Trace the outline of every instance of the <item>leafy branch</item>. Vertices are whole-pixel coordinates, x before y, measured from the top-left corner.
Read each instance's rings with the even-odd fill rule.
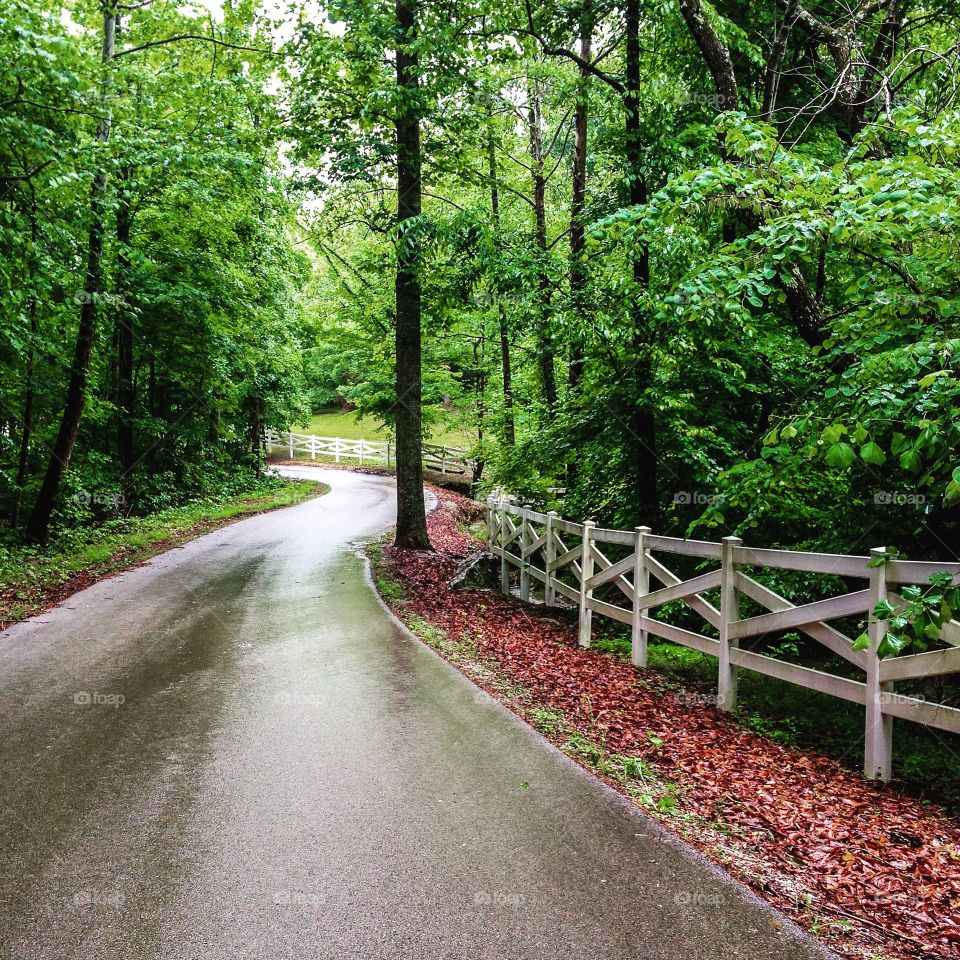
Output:
[[[960,590],[949,571],[930,575],[928,586],[909,585],[903,588],[901,593],[905,603],[898,606],[886,598],[875,605],[873,614],[877,621],[887,622],[889,627],[878,645],[877,656],[881,659],[898,655],[910,648],[917,653],[926,651],[941,638],[944,625],[953,620],[955,614],[960,608]],[[853,650],[867,650],[870,642],[867,633],[862,633],[853,644]],[[871,566],[878,566],[893,558],[889,555],[871,561]]]

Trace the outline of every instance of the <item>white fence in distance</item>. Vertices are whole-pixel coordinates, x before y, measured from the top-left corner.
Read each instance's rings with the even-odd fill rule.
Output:
[[[717,704],[727,712],[736,706],[739,667],[865,706],[864,772],[868,778],[887,780],[892,776],[892,717],[898,717],[960,734],[960,709],[894,692],[894,682],[960,672],[960,624],[954,619],[942,627],[939,649],[879,659],[877,650],[887,631],[887,621],[877,621],[873,608],[884,599],[895,605],[903,601],[895,591],[900,585],[928,585],[930,575],[949,572],[960,584],[960,564],[888,559],[886,547],[858,556],[752,548],[736,537],[725,537],[722,543],[657,536],[647,526],[628,531],[598,528],[591,520],[581,525],[561,518],[555,512],[541,513],[498,497],[486,503],[489,551],[501,559],[501,591],[509,594],[511,568],[518,568],[520,598],[530,600],[532,583],[541,584],[544,603],[553,606],[561,596],[579,607],[579,643],[589,647],[594,612],[631,627],[633,663],[646,667],[648,638],[653,636],[707,653],[718,659]],[[740,640],[784,631],[800,631],[861,671],[864,680],[854,680],[740,648]],[[796,606],[748,574],[746,570],[790,570],[863,581],[862,589]],[[680,600],[708,624],[709,634],[685,629],[655,618],[655,608]],[[869,649],[853,650],[853,640],[827,622],[866,614]],[[665,565],[663,554],[688,556],[717,566],[683,581]],[[740,597],[748,597],[765,612],[743,618],[740,612]],[[627,556],[612,562],[601,549],[610,544]],[[594,595],[605,584],[607,600]],[[704,597],[714,590],[718,604]]]
[[[396,459],[396,448],[393,440],[379,441],[357,440],[283,432],[265,431],[265,442],[268,453],[283,449],[290,458],[331,459],[336,463],[347,461],[357,461],[361,465],[370,464],[394,467]],[[443,474],[472,475],[474,464],[467,455],[467,451],[459,448],[425,443],[422,447],[424,468]]]

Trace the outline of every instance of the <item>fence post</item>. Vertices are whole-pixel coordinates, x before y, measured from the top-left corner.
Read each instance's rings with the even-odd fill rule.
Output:
[[[871,549],[871,560],[878,564],[870,569],[870,607],[868,613],[868,627],[869,647],[867,653],[866,676],[866,715],[864,773],[867,778],[887,781],[891,778],[892,756],[892,716],[883,714],[883,703],[892,688],[892,683],[881,683],[880,678],[881,661],[878,655],[878,648],[888,629],[887,620],[877,620],[874,610],[876,605],[888,598],[886,563],[878,562],[887,557],[887,547]]]
[[[722,546],[721,609],[717,706],[728,713],[736,707],[738,670],[730,661],[730,649],[739,645],[738,641],[730,637],[730,626],[739,619],[739,604],[735,581],[736,566],[734,554],[734,549],[742,544],[741,538],[732,536],[723,538]]]
[[[340,438],[334,438],[335,463],[340,463],[340,459],[341,445]]]
[[[632,617],[631,643],[633,664],[638,667],[647,667],[648,633],[642,627],[642,619],[646,611],[640,608],[638,600],[649,592],[649,573],[645,560],[647,534],[651,533],[651,528],[647,526],[638,526],[635,530],[635,558],[633,570],[634,599]]]
[[[288,431],[289,447],[289,457],[291,460],[295,458],[294,435],[292,431]]]
[[[507,549],[504,542],[505,521],[506,511],[504,499],[502,497],[499,503],[500,511],[498,528],[500,545],[501,559],[501,593],[505,596],[510,596],[509,565],[507,558]]]
[[[446,473],[447,449],[445,445],[442,446],[441,465],[441,473],[444,474]]]
[[[579,643],[581,647],[589,647],[591,642],[592,626],[592,611],[587,604],[592,598],[593,590],[587,588],[586,583],[593,575],[594,566],[592,548],[592,541],[593,531],[596,526],[595,522],[588,520],[583,525],[580,580],[579,631]]]
[[[388,439],[387,443],[386,454],[386,463],[388,469],[391,465],[391,440]]]
[[[521,553],[520,592],[520,598],[524,601],[529,601],[530,593],[529,557],[527,551],[532,540],[532,529],[526,517],[521,517],[522,524],[520,542]],[[532,510],[532,506],[528,504],[523,507],[524,510]]]
[[[359,447],[359,462],[361,466],[364,464],[364,441],[361,439]]]
[[[553,582],[554,578],[551,564],[556,558],[556,548],[554,538],[554,521],[558,516],[557,511],[549,511],[547,515],[545,535],[546,539],[545,550],[545,571],[546,577],[544,587],[544,600],[545,606],[555,606],[556,592]]]

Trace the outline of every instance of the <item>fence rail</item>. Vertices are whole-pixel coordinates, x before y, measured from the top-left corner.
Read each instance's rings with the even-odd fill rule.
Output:
[[[336,462],[355,460],[361,464],[383,464],[388,467],[395,466],[396,446],[394,440],[378,441],[356,440],[283,432],[265,431],[265,441],[268,453],[280,449],[286,451],[290,459],[301,457],[316,460],[320,458],[332,459]],[[442,474],[473,475],[474,463],[463,449],[442,445],[422,444],[423,465],[428,469]]]
[[[659,536],[643,525],[632,531],[600,529],[591,521],[579,524],[495,497],[486,503],[489,550],[501,560],[501,591],[510,593],[512,569],[519,570],[519,596],[530,601],[532,584],[542,585],[542,601],[552,607],[560,596],[579,606],[579,644],[590,646],[594,612],[631,626],[632,662],[646,667],[648,642],[651,635],[706,653],[718,658],[717,706],[729,712],[736,706],[739,667],[865,706],[864,772],[869,778],[891,778],[892,720],[895,716],[960,734],[960,709],[894,692],[894,681],[925,678],[960,671],[960,624],[955,620],[943,625],[939,639],[942,649],[881,659],[876,652],[887,631],[887,622],[875,619],[875,605],[886,599],[895,607],[904,603],[894,588],[906,584],[927,585],[931,574],[948,572],[960,584],[960,564],[888,559],[887,548],[874,548],[869,555],[854,556],[753,548],[730,536],[720,543]],[[778,659],[770,654],[740,648],[741,640],[774,636],[785,631],[799,631],[864,673],[860,681]],[[792,603],[746,572],[768,569],[798,571],[863,582],[861,586],[831,597],[801,604]],[[655,618],[655,609],[680,601],[706,624],[698,632]],[[853,639],[827,621],[853,618],[866,619],[869,648],[856,650]],[[661,555],[694,558],[695,574],[684,578],[671,571]],[[741,615],[741,598],[746,597],[759,612]]]

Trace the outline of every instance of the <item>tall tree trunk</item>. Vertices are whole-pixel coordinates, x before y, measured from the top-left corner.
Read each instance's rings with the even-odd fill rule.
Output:
[[[91,191],[90,210],[91,219],[88,238],[88,252],[83,299],[63,416],[44,478],[27,527],[28,536],[40,542],[47,538],[51,516],[60,490],[63,476],[68,467],[78,433],[85,402],[90,362],[96,334],[97,302],[103,288],[103,241],[106,209],[107,169],[103,165],[95,176]],[[101,54],[103,69],[100,104],[101,116],[96,136],[98,142],[105,145],[109,140],[111,123],[110,102],[110,63],[114,57],[117,16],[116,7],[112,1],[102,9],[102,41]]]
[[[585,231],[584,216],[588,146],[588,121],[590,72],[581,66],[577,85],[574,118],[575,141],[572,168],[572,184],[569,241],[570,258],[569,277],[571,308],[576,321],[582,320],[585,313],[583,298],[586,276],[582,260],[585,247]],[[568,376],[569,388],[574,392],[578,389],[584,372],[585,355],[583,338],[576,332],[572,335]],[[593,26],[591,4],[587,1],[582,12],[580,46],[580,59],[588,64],[591,58]]]
[[[485,332],[473,342],[473,356],[476,381],[475,385],[477,401],[477,438],[482,451],[484,435],[484,422],[486,415],[486,366],[485,349],[486,337]],[[472,479],[476,484],[481,478],[485,462],[478,458],[474,463]]]
[[[510,446],[515,446],[515,427],[510,346],[506,309],[498,292],[497,300],[502,379],[503,409],[503,430],[504,442]],[[492,117],[492,113],[488,118],[487,135],[487,156],[491,198],[491,208],[495,234],[494,245],[499,249],[500,243],[501,222],[499,193],[499,182]]]
[[[20,422],[20,440],[18,454],[17,471],[15,481],[16,489],[10,515],[11,528],[19,527],[23,491],[26,481],[32,432],[34,397],[34,367],[35,343],[37,331],[37,304],[35,296],[31,301],[29,309],[30,323],[30,340],[28,347],[24,380],[24,398]]]
[[[421,215],[422,203],[420,124],[418,111],[419,61],[415,51],[417,0],[396,0],[396,15],[400,36],[396,57],[397,80],[404,96],[403,105],[396,119],[398,215],[396,294],[396,397],[397,511],[396,546],[409,549],[431,549],[426,524],[423,483],[422,450],[422,376],[421,289],[417,240],[406,227]]]
[[[709,20],[700,0],[680,0],[680,9],[689,29],[703,56],[714,83],[717,99],[716,112],[723,112],[738,109],[739,102],[737,85],[731,58],[727,48],[720,39]]]
[[[38,330],[37,314],[38,310],[38,299],[35,292],[30,297],[28,308],[29,324],[29,336],[24,377],[24,396],[20,419],[20,437],[15,484],[15,491],[10,513],[10,526],[15,529],[19,526],[23,492],[26,481],[32,430],[34,401],[35,397],[34,380],[35,347]],[[31,232],[31,252],[26,265],[31,278],[35,277],[37,268],[36,255],[38,232],[36,200],[32,183],[30,183],[31,201],[29,209]]]
[[[632,313],[632,326],[634,346],[634,406],[629,419],[634,448],[635,490],[638,513],[645,523],[655,527],[659,519],[658,454],[656,419],[653,405],[647,394],[653,377],[652,346],[653,330],[639,303],[639,293],[649,286],[649,254],[645,244],[633,265],[633,278],[636,291]],[[635,206],[647,203],[647,187],[643,171],[642,135],[639,108],[640,82],[640,0],[628,0],[626,6],[625,125],[630,204]]]
[[[134,318],[127,302],[129,294],[129,272],[131,267],[130,246],[131,218],[129,203],[123,200],[117,212],[116,231],[118,246],[118,275],[117,290],[119,294],[118,312],[116,320],[117,348],[117,402],[119,417],[117,427],[117,447],[123,486],[129,492],[131,476],[135,463],[135,447],[133,422],[135,398],[134,385]]]
[[[515,446],[516,436],[510,345],[506,309],[502,302],[498,306],[498,316],[504,413],[504,442],[510,446]]]
[[[555,416],[557,404],[557,392],[554,365],[555,354],[549,327],[550,290],[546,267],[548,254],[547,242],[545,194],[546,186],[542,136],[542,89],[539,79],[531,78],[528,83],[528,115],[529,147],[533,185],[533,200],[535,220],[535,242],[540,257],[538,293],[538,312],[536,332],[541,383],[550,420]]]

